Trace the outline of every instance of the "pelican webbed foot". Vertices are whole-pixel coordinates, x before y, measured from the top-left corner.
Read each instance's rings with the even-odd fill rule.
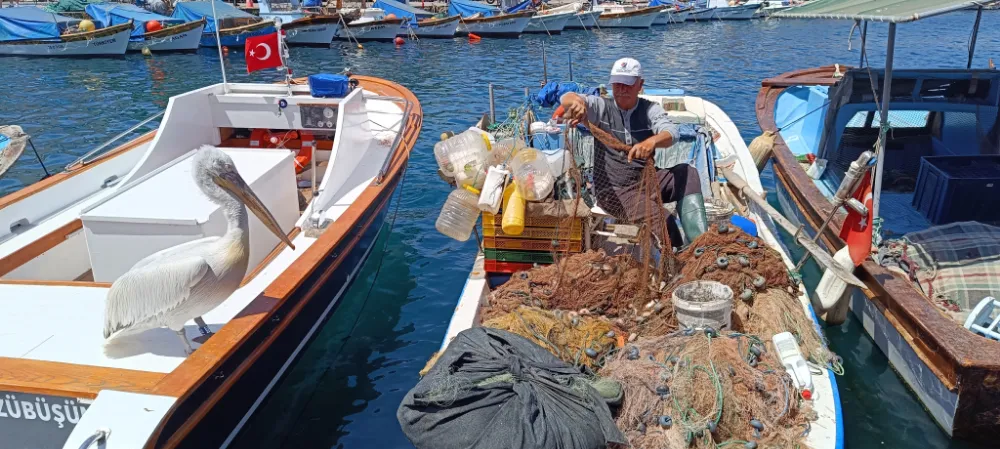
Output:
[[[185,348],[185,355],[190,356],[194,351],[183,329],[181,330],[175,331],[178,336],[181,340]]]

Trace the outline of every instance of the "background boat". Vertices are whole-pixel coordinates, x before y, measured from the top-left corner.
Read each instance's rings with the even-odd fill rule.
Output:
[[[762,5],[759,3],[752,3],[748,2],[732,6],[725,0],[709,0],[709,7],[715,8],[715,13],[713,18],[716,20],[748,20],[753,18]]]
[[[392,42],[399,33],[401,25],[404,23],[404,18],[393,16],[387,16],[386,12],[380,8],[365,8],[360,11],[360,18],[349,22],[346,27],[342,27],[338,32],[338,39],[343,40],[361,42],[373,41]]]
[[[304,45],[329,46],[334,39],[341,25],[341,17],[337,14],[318,14],[302,10],[297,1],[293,2],[281,0],[262,0],[257,3],[259,7],[258,16],[267,21],[281,20],[281,28],[285,33],[285,42],[291,45]]]
[[[44,11],[33,6],[0,8],[0,55],[41,56],[103,56],[124,55],[132,28],[132,22],[125,23],[91,31],[74,31],[82,20]]]
[[[570,18],[563,29],[590,29],[596,27],[598,18],[601,13],[599,10],[590,10],[585,8],[583,3],[577,2],[548,9],[553,12],[575,12],[574,17]]]
[[[252,15],[241,10],[228,3],[217,0],[213,0],[217,17],[213,17],[213,5],[207,1],[184,1],[176,3],[171,17],[190,22],[205,19],[206,23],[200,42],[201,47],[214,47],[218,45],[216,40],[215,25],[216,19],[219,24],[219,37],[222,45],[228,47],[242,47],[248,37],[258,36],[275,32],[274,23]]]
[[[456,34],[461,16],[455,15],[444,17],[435,18],[436,14],[393,0],[377,0],[373,5],[406,20],[398,35],[406,36],[411,32],[420,38],[453,38]]]
[[[716,9],[717,8],[704,6],[697,6],[689,15],[686,20],[691,21],[709,21],[715,19]],[[707,5],[707,2],[704,3]]]
[[[602,12],[598,18],[598,23],[601,28],[624,28],[643,29],[651,27],[653,23],[662,11],[662,7],[649,7],[641,8],[637,6],[617,4],[600,4],[595,7]]]
[[[87,5],[85,11],[99,26],[104,27],[123,24],[130,22],[134,25],[128,45],[128,51],[139,51],[146,47],[151,51],[193,51],[199,47],[201,38],[206,22],[204,18],[189,22],[157,14],[131,4],[111,3],[92,3]],[[152,22],[159,24],[160,29],[152,31],[147,31],[147,24]]]
[[[483,37],[516,38],[520,36],[529,23],[534,13],[525,11],[508,14],[503,13],[500,9],[489,6],[485,4],[469,0],[450,0],[448,13],[452,15],[461,15],[462,19],[456,34],[463,35],[473,34]]]
[[[569,20],[575,20],[575,12],[558,12],[536,11],[523,32],[531,34],[541,34],[556,35],[561,34]]]

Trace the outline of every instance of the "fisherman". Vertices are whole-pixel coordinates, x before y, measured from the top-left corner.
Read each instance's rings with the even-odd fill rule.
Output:
[[[654,156],[655,148],[668,148],[679,139],[679,127],[671,121],[661,105],[639,97],[644,82],[640,62],[631,58],[623,58],[615,62],[610,77],[613,99],[590,95],[582,96],[575,93],[565,93],[560,100],[564,117],[571,127],[585,120],[592,126],[597,126],[632,148],[628,153],[611,149],[594,139],[594,182],[598,203],[602,209],[621,220],[636,221],[644,219],[641,203],[640,181],[646,160]],[[687,164],[679,164],[671,168],[655,170],[662,204],[676,201],[682,229],[689,243],[706,231],[708,226],[699,174],[695,168]]]

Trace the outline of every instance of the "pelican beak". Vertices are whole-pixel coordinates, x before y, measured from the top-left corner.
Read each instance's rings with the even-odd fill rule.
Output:
[[[287,236],[282,230],[274,217],[249,186],[237,172],[227,172],[213,178],[214,182],[221,187],[234,195],[242,201],[246,207],[254,213],[268,229],[290,248],[294,250],[294,246]]]

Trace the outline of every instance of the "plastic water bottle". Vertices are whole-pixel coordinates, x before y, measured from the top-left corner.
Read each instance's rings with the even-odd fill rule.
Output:
[[[441,210],[435,225],[436,229],[443,234],[459,241],[467,241],[470,237],[479,215],[480,211],[478,207],[479,191],[470,187],[460,187],[450,193]]]
[[[784,365],[786,372],[790,375],[801,395],[803,399],[812,400],[812,390],[813,386],[808,365],[802,355],[795,338],[790,332],[783,332],[773,336],[772,341],[777,351],[782,364]]]
[[[511,168],[514,179],[523,198],[528,201],[540,201],[546,199],[552,192],[555,180],[545,154],[534,148],[526,148],[517,152],[512,158]]]
[[[512,155],[517,152],[526,147],[522,139],[510,138],[499,140],[496,144],[492,146],[492,150],[489,154],[489,165],[494,166],[505,164],[509,165]]]
[[[485,153],[481,158],[485,160],[485,154],[490,146],[488,136],[480,131],[474,129],[470,129],[446,140],[437,143],[434,147],[434,155],[439,167],[443,173],[449,176],[455,176],[459,166],[456,166],[453,159],[458,158],[466,162],[471,158],[475,159],[474,155],[480,152]]]

